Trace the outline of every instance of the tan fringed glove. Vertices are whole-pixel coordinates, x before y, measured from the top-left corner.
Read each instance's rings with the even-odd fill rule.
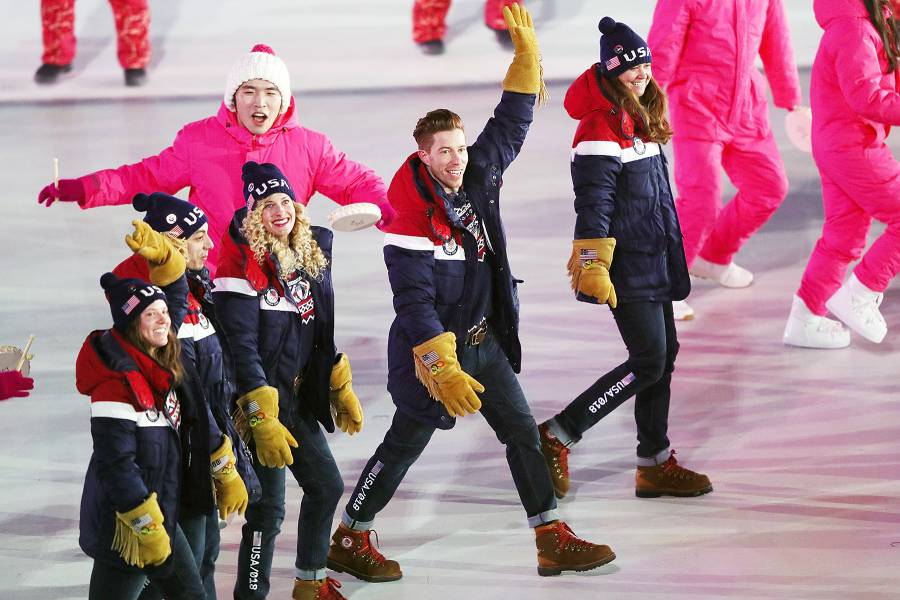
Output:
[[[180,278],[185,271],[186,265],[185,258],[176,246],[178,242],[169,237],[154,230],[144,221],[136,220],[131,222],[134,227],[134,232],[126,236],[125,240],[130,249],[145,258],[148,262],[151,282],[162,287],[169,285]]]
[[[338,361],[333,367],[330,380],[330,388],[329,395],[333,419],[338,428],[351,436],[361,431],[363,424],[363,413],[360,402],[352,387],[352,374],[347,354],[341,353]]]
[[[476,393],[484,392],[484,387],[460,368],[456,354],[456,336],[451,332],[445,332],[413,348],[416,376],[433,398],[443,403],[449,414],[454,417],[461,417],[469,413],[476,413],[481,407],[481,402]]]
[[[576,292],[595,298],[599,304],[607,303],[612,308],[616,308],[617,304],[616,292],[610,279],[609,271],[616,242],[614,238],[597,238],[593,239],[579,239],[573,240],[573,249],[567,266],[572,288]]]
[[[248,505],[248,491],[236,468],[236,458],[233,452],[231,440],[223,434],[223,444],[210,455],[211,473],[214,485],[216,501],[220,518],[224,520],[233,512],[244,513]]]
[[[278,392],[275,388],[268,386],[262,386],[252,390],[239,398],[237,404],[250,427],[258,460],[263,466],[280,468],[293,463],[293,457],[290,447],[297,448],[298,443],[289,431],[278,419]]]
[[[126,563],[141,568],[148,566],[162,564],[171,553],[170,539],[163,525],[164,521],[155,491],[143,502],[136,507],[124,513],[116,512],[116,523],[112,549],[119,553]]]
[[[535,31],[531,16],[525,8],[517,3],[503,8],[503,13],[515,50],[514,58],[503,81],[503,90],[526,94],[534,94],[539,96],[539,105],[545,105],[548,99],[542,76],[542,68],[540,62],[540,53]]]

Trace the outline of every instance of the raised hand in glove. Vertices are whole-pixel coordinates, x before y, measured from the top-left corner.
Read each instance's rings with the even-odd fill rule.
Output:
[[[210,455],[211,471],[220,518],[224,520],[233,512],[244,513],[248,505],[248,493],[245,485],[236,469],[236,459],[232,449],[232,443],[228,436],[223,435],[223,444]]]
[[[340,430],[351,435],[361,431],[363,423],[363,412],[358,398],[352,388],[352,374],[347,354],[341,353],[338,361],[333,367],[330,380],[330,388],[329,395],[332,413],[335,423]]]
[[[520,93],[539,95],[541,104],[546,103],[547,95],[542,78],[542,72],[539,49],[535,31],[531,16],[525,8],[519,4],[515,4],[503,8],[503,13],[515,51],[514,58],[503,81],[503,90]]]
[[[125,240],[130,249],[144,257],[148,263],[151,282],[162,287],[169,285],[180,278],[185,271],[186,265],[185,259],[181,252],[175,246],[171,238],[154,230],[145,221],[135,220],[131,222],[134,227],[134,232],[126,236]]]
[[[609,276],[609,271],[616,242],[614,238],[596,238],[594,239],[579,239],[573,240],[573,249],[567,266],[571,281],[572,288],[575,292],[592,298],[599,304],[608,304],[612,309],[618,305],[615,290]]]
[[[413,348],[416,376],[433,398],[443,403],[448,413],[454,417],[461,417],[469,413],[476,413],[481,407],[481,402],[476,393],[484,392],[484,387],[460,368],[456,355],[456,336],[451,332],[445,332]]]
[[[116,524],[112,549],[119,553],[126,563],[140,568],[162,564],[171,553],[170,539],[163,525],[164,520],[155,491],[143,502],[136,507],[124,513],[116,512]]]
[[[49,184],[40,191],[38,198],[38,204],[44,204],[48,207],[56,201],[67,202],[75,202],[82,204],[86,198],[86,193],[83,183],[78,179],[60,179],[57,186],[53,184]]]
[[[262,386],[252,390],[238,399],[237,404],[249,424],[259,462],[264,466],[280,468],[293,463],[293,458],[290,447],[297,448],[298,443],[288,430],[278,419],[278,393],[275,388],[268,386]]]

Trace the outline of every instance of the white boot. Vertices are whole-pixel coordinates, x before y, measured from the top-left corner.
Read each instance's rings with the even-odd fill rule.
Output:
[[[816,315],[809,310],[805,303],[799,296],[794,295],[792,306],[783,334],[783,342],[787,345],[808,348],[833,349],[846,347],[850,345],[850,332],[840,322]]]
[[[689,321],[694,319],[694,310],[688,305],[686,301],[683,300],[679,301],[673,301],[672,303],[674,320],[679,321]]]
[[[696,257],[690,270],[690,274],[700,278],[711,279],[715,280],[724,287],[731,288],[741,288],[748,287],[753,282],[753,274],[748,270],[739,266],[732,262],[726,265],[722,265],[709,262],[699,257]]]
[[[827,309],[837,317],[852,330],[872,342],[879,343],[883,340],[887,332],[886,323],[878,308],[882,302],[883,294],[869,289],[856,278],[855,274],[852,273],[840,288],[826,303]]]

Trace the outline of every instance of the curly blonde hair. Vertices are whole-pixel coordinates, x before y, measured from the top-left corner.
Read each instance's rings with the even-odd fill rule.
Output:
[[[295,224],[288,237],[288,243],[284,243],[265,229],[262,219],[262,210],[265,202],[261,200],[253,210],[248,212],[242,223],[241,230],[258,262],[262,266],[268,253],[274,255],[277,259],[281,277],[289,277],[300,268],[315,279],[320,279],[328,264],[328,260],[314,239],[310,227],[310,220],[306,217],[303,205],[294,202],[295,214]]]

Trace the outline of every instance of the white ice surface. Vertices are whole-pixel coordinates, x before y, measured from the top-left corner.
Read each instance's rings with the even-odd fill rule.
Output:
[[[698,318],[679,327],[681,350],[674,379],[670,435],[683,463],[710,474],[716,490],[703,498],[640,500],[633,496],[634,423],[629,402],[589,432],[571,455],[573,490],[559,510],[579,535],[612,546],[619,557],[609,566],[583,574],[540,579],[535,572],[534,546],[497,440],[479,416],[466,418],[452,431],[438,434],[376,523],[384,553],[401,561],[405,579],[391,584],[364,584],[341,574],[346,596],[359,599],[709,598],[897,599],[900,540],[900,418],[897,407],[900,294],[889,288],[882,308],[892,332],[881,346],[856,338],[847,351],[786,349],[779,341],[793,292],[821,226],[820,187],[812,159],[787,146],[780,124],[784,112],[772,112],[791,182],[791,193],[771,222],[741,250],[739,262],[756,273],[756,283],[746,290],[726,290],[698,282],[690,299]],[[51,175],[51,157],[60,156],[63,178],[135,160],[166,147],[182,124],[215,112],[224,73],[236,54],[257,41],[267,41],[286,57],[293,74],[304,124],[329,133],[335,144],[388,179],[411,148],[410,129],[424,111],[445,104],[461,113],[473,137],[499,97],[496,84],[360,93],[353,86],[385,88],[441,75],[455,82],[499,81],[507,63],[480,22],[479,1],[458,1],[450,17],[456,33],[447,56],[428,63],[408,41],[406,2],[302,2],[219,3],[220,11],[209,15],[210,2],[154,2],[155,24],[166,23],[165,53],[140,96],[198,96],[192,99],[49,103],[35,99],[125,96],[110,40],[109,7],[99,0],[78,0],[80,28],[97,22],[96,38],[83,34],[85,55],[93,42],[95,60],[58,87],[38,90],[29,82],[38,57],[36,8],[3,0],[1,96],[0,121],[4,192],[0,197],[0,344],[20,343],[35,332],[34,395],[0,404],[0,596],[14,600],[85,598],[91,563],[77,547],[79,497],[91,448],[88,400],[74,391],[73,360],[87,331],[109,325],[108,307],[96,282],[127,253],[122,240],[136,214],[128,207],[80,211],[71,206],[39,207],[35,196]],[[573,302],[564,273],[574,219],[567,157],[574,125],[561,108],[564,86],[555,85],[551,105],[538,113],[523,152],[504,177],[503,203],[513,269],[527,283],[521,287],[524,366],[521,380],[538,420],[548,418],[625,355],[607,310]],[[366,427],[358,437],[329,436],[349,490],[388,426],[393,408],[385,389],[385,335],[393,313],[380,251],[381,235],[368,231],[336,236],[335,273],[339,345],[350,354],[366,415]],[[531,2],[536,14],[558,15],[541,30],[547,66],[554,44],[574,46],[552,77],[566,79],[594,60],[597,16],[621,9],[636,26],[652,2]],[[286,598],[291,587],[299,489],[288,488],[288,515],[276,554],[273,598]],[[219,598],[228,598],[235,571],[239,522],[225,529],[218,578]],[[339,34],[324,28],[324,10],[349,23]],[[310,205],[319,224],[334,204],[319,196]],[[286,24],[316,14],[299,37]],[[792,26],[801,21],[805,2],[791,1]],[[340,76],[352,60],[355,82]]]

